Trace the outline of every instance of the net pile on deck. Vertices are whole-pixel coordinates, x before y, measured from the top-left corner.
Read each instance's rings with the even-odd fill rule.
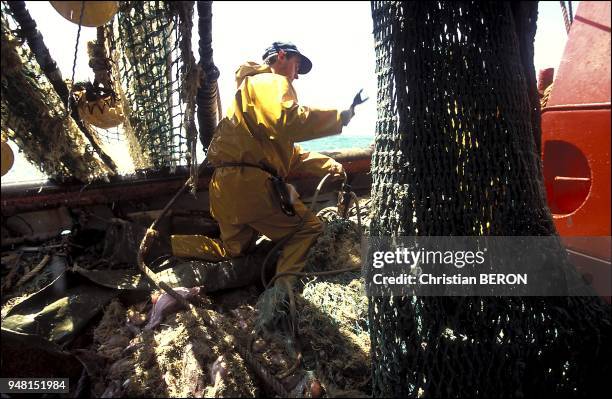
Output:
[[[338,275],[308,278],[301,293],[296,299],[300,339],[304,347],[305,365],[316,370],[330,397],[349,396],[369,396],[371,392],[371,367],[367,301],[364,289],[364,282],[359,272],[346,272]],[[334,270],[361,266],[361,240],[355,224],[335,216],[328,220],[324,231],[308,254],[305,270],[310,271]]]
[[[378,81],[378,119],[372,167],[372,236],[554,236],[556,232],[544,195],[540,163],[539,107],[533,63],[533,46],[537,15],[537,2],[502,3],[460,2],[372,2]],[[374,396],[405,397],[530,397],[557,395],[577,397],[600,396],[610,371],[610,307],[597,297],[389,297],[372,298],[370,306]],[[560,266],[566,262],[562,245],[543,251]]]
[[[96,396],[115,397],[252,397],[256,392],[253,375],[246,368],[243,361],[236,353],[223,353],[218,343],[226,338],[218,333],[224,330],[224,323],[231,323],[232,319],[210,309],[197,309],[197,313],[179,312],[167,316],[162,326],[155,330],[146,329],[144,323],[143,304],[126,308],[116,301],[107,306],[104,317],[94,332],[95,361],[100,371],[93,376],[92,394]],[[218,324],[219,329],[206,328],[199,312],[207,312]]]
[[[92,361],[100,365],[98,372],[94,377],[93,394],[109,397],[128,396],[170,396],[174,397],[198,395],[224,397],[232,396],[251,397],[256,395],[263,386],[237,353],[227,351],[219,342],[227,338],[223,333],[235,329],[238,339],[246,346],[251,339],[258,313],[254,307],[258,294],[255,287],[213,295],[211,303],[206,298],[195,314],[187,311],[170,312],[153,324],[152,304],[146,301],[127,307],[116,301],[107,307],[103,319],[95,329]],[[363,289],[363,282],[358,273],[345,273],[340,275],[310,279],[304,282],[303,290],[296,298],[300,342],[303,354],[303,369],[312,371],[319,380],[328,396],[367,396],[370,391],[370,350],[367,320],[367,301]],[[355,224],[347,221],[337,219],[329,221],[323,233],[310,253],[306,266],[307,270],[330,270],[360,265],[360,243]],[[292,367],[296,355],[286,343],[286,334],[277,331],[259,335],[252,343],[251,351],[270,373],[279,376]],[[279,378],[288,391],[300,395],[310,387],[304,386],[304,375],[297,372]],[[202,322],[200,312],[206,312],[219,327],[211,330]],[[222,364],[221,376],[215,376]],[[161,301],[158,293],[154,293],[157,302]]]

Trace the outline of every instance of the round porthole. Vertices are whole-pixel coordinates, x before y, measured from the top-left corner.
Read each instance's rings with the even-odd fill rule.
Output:
[[[560,215],[567,215],[573,213],[582,206],[588,197],[591,186],[591,170],[587,159],[581,150],[569,142],[557,140],[545,141],[543,163],[543,170],[548,201],[548,204],[553,214]]]

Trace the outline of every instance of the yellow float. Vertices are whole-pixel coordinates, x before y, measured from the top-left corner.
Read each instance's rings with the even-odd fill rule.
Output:
[[[12,166],[14,162],[14,155],[12,150],[10,146],[5,141],[1,141],[1,175],[3,176],[8,173]]]
[[[118,10],[118,1],[50,1],[51,4],[63,17],[72,22],[78,24],[81,17],[81,10],[83,5],[83,16],[81,22],[81,26],[94,27],[102,26],[111,20]]]
[[[116,99],[114,95],[110,94],[99,95],[90,93],[88,97],[86,90],[75,92],[77,100],[77,106],[80,118],[91,125],[105,129],[115,127],[124,122],[124,116],[121,103]]]

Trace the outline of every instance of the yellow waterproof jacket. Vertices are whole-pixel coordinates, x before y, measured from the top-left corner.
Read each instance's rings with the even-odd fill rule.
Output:
[[[343,128],[339,110],[323,110],[299,106],[294,88],[286,77],[271,72],[269,66],[247,63],[236,71],[237,90],[233,102],[228,109],[226,117],[219,123],[208,150],[208,159],[211,165],[216,167],[229,163],[245,163],[262,165],[284,178],[292,171],[320,176],[326,175],[334,161],[330,158],[316,152],[304,152],[295,142],[319,138],[340,133]],[[212,215],[220,222],[240,224],[258,219],[281,210],[271,195],[267,180],[270,176],[261,170],[247,167],[226,167],[215,169],[209,188]]]

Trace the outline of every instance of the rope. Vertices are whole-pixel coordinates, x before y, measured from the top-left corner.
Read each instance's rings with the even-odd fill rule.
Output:
[[[565,26],[566,28],[566,32],[569,34],[570,29],[571,25],[568,15],[567,9],[566,8],[565,1],[560,1],[561,9]]]
[[[78,46],[80,38],[82,23],[85,7],[85,1],[83,0],[81,2],[81,10],[79,18],[78,28],[75,46],[74,57],[72,69],[71,82],[71,87],[70,87],[66,104],[67,104],[66,113],[66,118],[70,117],[72,104],[71,98],[73,91],[75,72],[78,53]]]
[[[217,113],[217,123],[221,121],[223,115],[221,97],[219,94],[218,81],[216,81],[215,84],[215,89],[217,93],[216,99]]]
[[[105,44],[106,40],[105,36],[105,26],[97,27],[97,38],[95,42],[89,42],[88,45],[89,65],[94,73],[94,87],[101,85],[106,89],[113,90],[113,84],[111,76],[111,67],[112,69],[111,61],[106,52]]]
[[[354,201],[357,217],[357,221],[359,233],[360,238],[362,235],[362,229],[361,212],[359,202],[359,200],[357,196],[354,192],[350,193]]]

